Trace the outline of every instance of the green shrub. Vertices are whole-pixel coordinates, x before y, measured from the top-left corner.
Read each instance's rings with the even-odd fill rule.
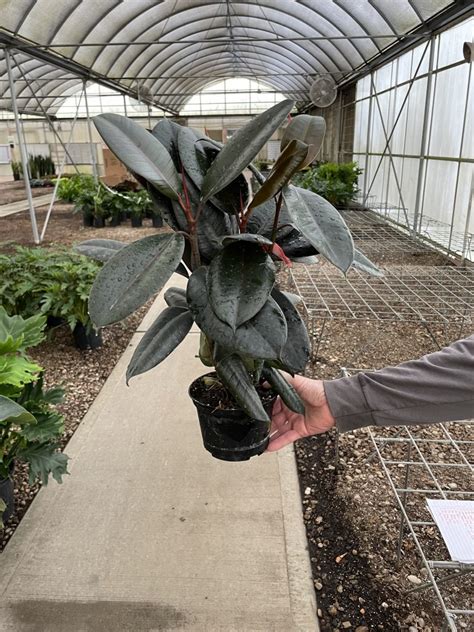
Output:
[[[86,192],[94,191],[97,186],[92,176],[85,174],[77,174],[70,177],[65,177],[61,178],[58,186],[57,197],[60,200],[67,202],[76,203],[81,195]]]
[[[92,284],[101,265],[66,248],[53,249],[17,247],[13,255],[0,255],[0,304],[11,314],[17,314],[27,317],[39,314],[64,318],[72,330],[78,322],[90,326],[88,313],[88,297]]]
[[[328,162],[319,165],[302,173],[294,180],[297,185],[310,190],[320,195],[336,206],[344,206],[354,198],[358,191],[358,176],[363,172],[358,167],[357,162],[343,163],[332,163]]]

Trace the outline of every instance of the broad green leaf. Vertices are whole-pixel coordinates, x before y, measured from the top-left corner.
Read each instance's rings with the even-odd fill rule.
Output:
[[[185,171],[197,188],[201,187],[205,172],[205,165],[201,166],[197,158],[197,152],[204,152],[197,142],[197,137],[190,127],[180,126],[178,134],[178,150],[181,163]]]
[[[95,260],[104,262],[109,260],[113,256],[120,250],[127,245],[127,243],[115,240],[107,239],[90,239],[76,245],[74,248],[79,253]]]
[[[94,122],[100,134],[113,153],[132,171],[140,175],[170,198],[177,199],[181,191],[181,182],[170,155],[159,141],[151,134],[132,120],[114,113],[105,113],[95,117]]]
[[[303,299],[300,295],[288,292],[282,292],[284,291],[280,292],[292,303],[292,305],[296,307],[297,305],[302,303]]]
[[[207,268],[203,266],[193,273],[188,283],[187,290],[187,299],[189,307],[198,326],[211,340],[244,356],[255,358],[274,360],[278,359],[287,339],[287,327],[285,318],[281,310],[273,299],[268,299],[264,306],[256,316],[239,327],[235,331],[215,315],[209,302],[206,282]]]
[[[346,274],[353,262],[354,258],[354,246],[350,232],[341,215],[329,202],[317,194],[305,189],[288,185],[283,191],[288,211],[294,225],[310,243],[315,249]]]
[[[42,370],[40,366],[30,361],[25,357],[18,355],[5,355],[0,357],[0,385],[10,385],[15,388],[21,388],[26,384],[35,380],[39,372]]]
[[[143,337],[137,347],[128,366],[126,375],[127,385],[131,378],[152,369],[164,360],[182,341],[186,336],[191,328],[193,321],[191,314],[187,308],[177,307],[168,307],[161,313]]]
[[[184,249],[184,237],[179,234],[161,234],[150,236],[135,242],[122,249],[104,265],[97,276],[92,288],[89,300],[89,311],[92,321],[97,328],[120,321],[133,312],[161,289],[179,265]]]
[[[270,421],[257,392],[242,360],[238,355],[233,354],[225,357],[216,365],[216,372],[223,383],[231,393],[244,412],[251,418],[262,421]]]
[[[181,230],[181,228],[176,217],[175,217],[171,200],[164,195],[155,187],[148,183],[147,189],[155,208],[159,213],[162,218],[173,230],[177,231]]]
[[[292,118],[285,130],[281,142],[281,151],[292,141],[296,139],[302,141],[309,146],[306,158],[299,168],[302,169],[313,162],[321,148],[326,129],[326,124],[324,118],[319,116],[314,116],[306,114],[302,114]]]
[[[280,373],[279,371],[271,367],[267,367],[263,369],[262,374],[273,388],[279,395],[288,408],[297,413],[301,414],[305,414],[305,407],[300,397],[297,392],[286,380]]]
[[[64,418],[60,414],[50,410],[45,413],[35,413],[36,424],[29,424],[22,427],[19,433],[23,437],[29,441],[38,441],[42,442],[49,441],[53,438],[56,438],[64,432]]]
[[[292,256],[291,259],[293,262],[308,265],[314,265],[318,263],[318,261],[319,261],[317,257],[313,255],[309,255],[309,256],[296,257]]]
[[[8,346],[12,350],[23,350],[37,345],[45,339],[44,329],[46,324],[46,316],[42,315],[38,315],[32,316],[26,319],[19,315],[9,316],[4,308],[0,306],[0,343],[5,343],[5,353]],[[15,341],[19,342],[16,345]]]
[[[250,163],[286,118],[294,105],[294,101],[286,100],[277,104],[254,118],[246,125],[237,131],[223,147],[212,164],[203,181],[201,191],[201,197],[204,202],[220,191],[239,176]]]
[[[285,367],[289,368],[294,373],[303,372],[310,357],[310,350],[311,346],[306,327],[299,313],[293,304],[290,298],[286,297],[283,293],[275,288],[272,292],[272,297],[276,302],[282,311],[285,317],[287,325],[288,337],[280,355],[280,359]]]
[[[164,299],[168,306],[173,307],[179,307],[188,308],[186,297],[186,290],[176,287],[170,287],[164,294]]]
[[[283,151],[279,156],[265,182],[257,192],[252,201],[249,208],[257,207],[266,201],[272,198],[279,193],[282,188],[287,184],[292,176],[300,167],[308,152],[308,146],[304,143],[298,140],[292,140],[286,146]]]
[[[50,473],[58,483],[62,483],[62,478],[67,472],[67,464],[68,458],[65,454],[58,452],[56,446],[48,443],[46,444],[31,444],[24,448],[18,451],[18,458],[25,461],[29,464],[29,483],[32,484],[39,478],[43,485],[47,485]]]
[[[0,423],[10,420],[18,425],[36,423],[35,417],[23,407],[7,397],[0,395]]]
[[[214,312],[219,319],[231,326],[233,330],[252,318],[260,311],[267,300],[275,281],[275,269],[270,257],[264,252],[260,245],[244,241],[238,241],[228,245],[213,259],[210,265],[207,279],[208,293],[211,306]]]
[[[166,118],[161,119],[152,130],[152,135],[159,140],[171,157],[173,161],[175,168],[179,170],[178,147],[177,149],[178,139],[178,133],[182,126]]]
[[[358,270],[368,273],[370,275],[377,277],[383,277],[384,275],[382,271],[366,257],[363,253],[356,249],[355,248],[353,267]]]

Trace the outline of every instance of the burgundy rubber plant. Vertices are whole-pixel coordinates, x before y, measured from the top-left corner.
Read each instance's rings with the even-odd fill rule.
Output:
[[[271,407],[278,394],[293,411],[304,412],[302,401],[279,371],[295,374],[304,370],[309,357],[310,343],[304,323],[294,303],[294,297],[276,288],[275,261],[313,260],[318,253],[346,274],[353,265],[372,274],[379,274],[374,265],[355,249],[350,232],[339,212],[321,196],[290,184],[291,176],[313,161],[321,148],[325,130],[324,118],[303,114],[288,120],[295,103],[286,99],[260,114],[235,133],[224,146],[190,128],[162,119],[151,132],[118,114],[101,114],[94,122],[105,143],[148,190],[160,215],[172,231],[149,236],[127,245],[113,240],[88,240],[77,247],[80,252],[106,262],[98,274],[90,295],[89,308],[92,321],[98,329],[122,320],[159,292],[175,272],[187,278],[186,289],[171,287],[163,294],[167,305],[138,344],[127,371],[127,381],[159,365],[184,339],[195,322],[200,330],[199,355],[205,366],[216,370],[192,383],[190,393],[198,408],[205,447],[217,458],[241,461],[264,451],[268,442]],[[281,144],[281,153],[265,180],[252,163],[267,141],[286,122]],[[243,171],[250,168],[260,186],[252,197]],[[261,387],[264,381],[272,386],[270,390]]]

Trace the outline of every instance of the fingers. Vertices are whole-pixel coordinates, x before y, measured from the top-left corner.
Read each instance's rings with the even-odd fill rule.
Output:
[[[301,438],[300,433],[293,429],[289,429],[288,431],[271,438],[268,446],[266,452],[272,452],[277,451],[288,445]]]

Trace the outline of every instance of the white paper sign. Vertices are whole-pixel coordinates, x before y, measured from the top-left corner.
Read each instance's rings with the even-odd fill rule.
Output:
[[[430,511],[440,531],[449,552],[452,560],[465,563],[474,563],[474,501],[462,500],[449,500],[427,499],[427,503]]]

